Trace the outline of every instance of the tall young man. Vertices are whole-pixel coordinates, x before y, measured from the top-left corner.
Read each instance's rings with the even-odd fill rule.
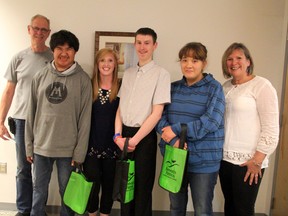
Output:
[[[130,137],[128,149],[129,153],[128,156],[134,158],[135,162],[135,191],[134,200],[127,204],[121,204],[121,216],[152,216],[152,193],[155,176],[156,163],[157,141],[157,136],[154,128],[161,117],[165,103],[170,103],[170,74],[164,69],[156,64],[153,60],[153,54],[157,47],[157,35],[153,29],[149,28],[141,28],[136,32],[135,39],[135,47],[138,57],[138,65],[125,71],[122,82],[121,88],[119,93],[120,103],[117,113],[115,123],[115,130],[114,141],[122,151],[126,137]]]

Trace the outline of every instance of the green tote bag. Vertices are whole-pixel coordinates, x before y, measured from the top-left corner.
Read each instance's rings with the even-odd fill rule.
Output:
[[[187,158],[187,153],[188,151],[183,149],[186,140],[187,130],[187,125],[185,124],[181,124],[181,126],[180,143],[179,148],[175,148],[167,144],[165,146],[165,151],[160,174],[159,179],[159,185],[164,189],[170,192],[175,193],[179,192],[181,188],[183,178],[185,170]]]
[[[129,139],[130,138],[126,138],[124,147],[120,160],[116,161],[115,175],[114,179],[113,196],[113,200],[118,201],[122,203],[128,203],[134,199],[134,195],[135,175],[135,161],[130,159],[127,159],[127,151]]]
[[[78,172],[72,171],[67,185],[64,194],[63,202],[64,200],[65,205],[69,206],[72,210],[78,214],[83,214],[85,213],[90,194],[93,184],[93,182],[88,182],[85,177],[82,171],[82,169],[79,165],[78,170]]]

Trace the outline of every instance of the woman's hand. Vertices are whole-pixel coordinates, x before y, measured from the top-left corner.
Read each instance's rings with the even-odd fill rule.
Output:
[[[174,143],[173,147],[175,148],[179,148],[180,144],[180,139],[179,139]],[[187,144],[185,141],[183,149],[186,150],[187,150]]]
[[[258,183],[259,178],[262,178],[261,165],[261,163],[257,163],[254,158],[253,158],[240,165],[242,167],[247,166],[247,170],[244,178],[244,182],[246,182],[249,178],[249,185],[252,185],[253,181],[254,181],[255,184],[259,184]]]
[[[161,138],[167,143],[168,143],[177,135],[172,131],[171,126],[167,126],[163,128],[162,131]]]

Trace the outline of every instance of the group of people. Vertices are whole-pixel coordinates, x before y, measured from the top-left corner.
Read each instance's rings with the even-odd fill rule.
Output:
[[[14,56],[5,74],[7,84],[2,96],[0,108],[0,137],[5,140],[11,136],[4,124],[13,99],[15,100],[15,110],[13,116],[16,126],[15,136],[17,159],[17,216],[44,216],[53,164],[57,165],[59,189],[62,198],[71,172],[75,169],[75,164],[83,164],[84,173],[87,179],[95,183],[87,206],[88,216],[106,216],[110,214],[113,204],[112,194],[116,161],[124,146],[125,141],[129,136],[128,157],[135,159],[135,191],[134,200],[126,204],[121,203],[121,216],[152,216],[152,192],[155,180],[157,141],[157,132],[161,137],[159,145],[162,155],[167,144],[178,148],[182,122],[187,124],[187,139],[185,145],[188,151],[187,170],[179,193],[169,193],[171,216],[185,216],[188,202],[188,187],[190,186],[195,216],[213,215],[212,203],[218,175],[225,200],[224,212],[226,216],[243,216],[254,215],[254,208],[259,188],[269,157],[277,147],[279,132],[279,117],[277,92],[267,79],[253,74],[254,64],[249,51],[243,43],[234,43],[228,47],[222,58],[223,76],[228,79],[222,86],[210,73],[204,71],[207,64],[207,49],[203,44],[196,42],[189,42],[181,48],[178,56],[183,79],[171,83],[169,72],[155,63],[153,54],[158,45],[156,32],[150,28],[141,28],[136,31],[134,45],[138,58],[138,64],[126,70],[122,79],[118,79],[118,57],[116,52],[107,48],[100,49],[96,55],[92,81],[75,60],[75,56],[79,48],[79,41],[73,33],[63,29],[51,35],[50,48],[44,44],[51,31],[49,19],[41,15],[35,15],[28,26],[28,32],[31,37],[31,46]],[[75,213],[64,204],[62,200],[60,216],[71,216]]]

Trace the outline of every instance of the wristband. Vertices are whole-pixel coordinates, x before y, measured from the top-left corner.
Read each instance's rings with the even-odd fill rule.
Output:
[[[116,133],[113,137],[113,141],[116,142],[116,138],[119,136],[121,136],[121,134],[120,133]]]

